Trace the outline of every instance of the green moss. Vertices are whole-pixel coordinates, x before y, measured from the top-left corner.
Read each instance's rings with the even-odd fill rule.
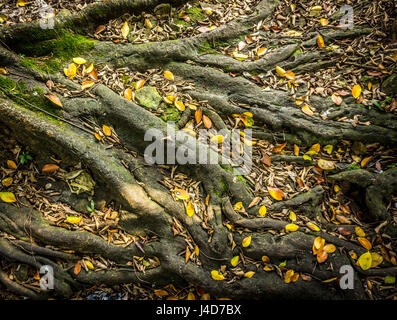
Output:
[[[57,37],[53,39],[33,44],[27,44],[21,49],[22,53],[30,56],[28,57],[22,55],[22,64],[26,67],[35,69],[44,72],[54,73],[58,71],[73,57],[79,56],[88,50],[93,48],[95,41],[86,38],[80,35],[76,35],[66,30],[65,30],[57,34]],[[41,58],[35,58],[37,57],[43,57]]]
[[[206,16],[203,14],[202,9],[201,9],[197,7],[190,7],[186,12],[191,19],[193,20],[200,21],[204,20]]]
[[[34,105],[47,112],[59,116],[60,114],[59,107],[55,105],[46,98],[44,96],[44,91],[39,87],[34,87],[33,89],[29,89],[23,81],[17,82],[12,81],[11,79],[5,76],[0,76],[0,88],[1,88],[8,93],[7,97],[15,102],[19,105],[24,105],[22,106],[33,111],[38,112],[36,109],[29,105],[30,104]],[[53,121],[58,121],[47,115],[46,116]],[[5,96],[6,94],[0,91],[0,96]],[[28,102],[29,104],[25,103]]]
[[[167,121],[178,122],[180,119],[180,113],[177,109],[172,107],[169,107],[164,110],[164,114],[160,117],[165,121]]]

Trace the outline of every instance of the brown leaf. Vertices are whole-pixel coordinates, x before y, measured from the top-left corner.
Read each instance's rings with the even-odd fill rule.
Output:
[[[55,164],[45,164],[42,169],[42,173],[52,173],[58,170],[59,168],[59,166]]]

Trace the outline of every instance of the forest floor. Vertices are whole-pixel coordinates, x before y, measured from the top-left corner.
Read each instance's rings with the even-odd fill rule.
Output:
[[[251,29],[251,33],[233,45],[229,43],[218,43],[203,47],[203,52],[217,53],[241,61],[257,61],[278,48],[264,45],[263,30],[281,38],[301,38],[315,30],[320,30],[320,36],[311,51],[328,50],[332,55],[326,62],[314,68],[306,67],[292,71],[278,67],[265,73],[231,71],[227,73],[232,77],[241,77],[261,87],[284,91],[305,115],[310,116],[319,111],[307,102],[315,95],[328,100],[333,110],[320,113],[321,119],[349,123],[354,128],[358,125],[372,127],[371,120],[333,114],[345,101],[359,103],[364,110],[376,110],[382,114],[397,115],[397,102],[390,84],[385,81],[395,73],[397,62],[397,47],[396,34],[390,34],[391,12],[396,9],[393,1],[369,1],[357,6],[354,11],[354,24],[369,26],[374,30],[349,39],[329,39],[326,31],[340,29],[340,20],[332,18],[339,9],[339,2],[314,0],[303,3],[287,0],[280,2],[271,18],[260,22]],[[245,182],[254,196],[248,207],[237,201],[232,203],[234,211],[248,217],[247,209],[258,206],[260,215],[281,221],[292,229],[268,229],[269,234],[280,236],[293,232],[295,226],[317,232],[324,221],[334,226],[326,229],[329,235],[356,244],[373,253],[371,269],[383,263],[390,267],[397,266],[397,238],[382,232],[387,225],[367,221],[362,205],[363,189],[350,190],[345,181],[329,178],[335,168],[347,171],[364,170],[376,176],[397,166],[397,144],[386,145],[376,142],[343,140],[336,143],[316,143],[305,146],[289,141],[279,142],[255,135],[251,140],[241,140],[252,149],[252,169],[248,175],[234,177]],[[60,184],[66,185],[71,191],[82,190],[87,198],[93,189],[92,178],[86,174],[81,163],[71,167],[63,167],[63,160],[53,156],[46,161],[36,161],[34,152],[15,138],[7,128],[0,128],[0,193],[15,195],[19,207],[29,207],[38,210],[51,225],[74,231],[86,231],[100,237],[110,244],[127,248],[132,242],[138,246],[156,241],[156,236],[139,236],[130,234],[118,225],[121,207],[117,202],[89,203],[85,214],[58,200],[64,191],[59,189]],[[183,92],[196,88],[196,83],[176,77],[169,71],[155,68],[142,72],[77,57],[64,63],[64,76],[76,83],[76,91],[50,80],[45,83],[48,89],[64,98],[96,97],[89,89],[99,83],[111,89],[121,97],[139,103],[138,90],[144,87],[155,87],[165,103],[164,107],[150,111],[163,120],[172,120],[182,123],[186,132],[196,136],[200,129],[211,128],[218,119],[205,116],[200,110],[211,110],[209,102]],[[98,27],[88,38],[116,43],[126,43],[129,34],[128,42],[137,44],[194,37],[254,12],[258,0],[224,1],[208,0],[189,2],[173,9],[169,15],[157,15],[153,12],[143,12],[137,16],[126,14]],[[206,289],[195,284],[177,288],[172,284],[156,290],[147,285],[131,284],[109,285],[101,284],[74,293],[71,299],[186,299],[212,299]],[[210,227],[205,225],[208,199],[200,190],[201,182],[178,170],[178,166],[159,165],[162,178],[159,182],[167,189],[175,201],[182,200],[184,194],[194,195],[191,210],[203,218],[203,228]],[[0,28],[36,20],[40,17],[40,3],[33,1],[0,1]],[[316,205],[322,216],[321,220],[302,214],[298,206],[293,209],[272,210],[279,199],[293,199],[303,193],[316,190],[320,185],[324,193]],[[95,143],[135,155],[121,142],[116,130],[110,124],[81,120],[79,125],[96,137]],[[397,299],[395,276],[371,275],[363,280],[364,289],[369,299]],[[37,269],[3,259],[0,266],[9,279],[17,281],[33,291],[38,291],[40,277]],[[116,267],[115,262],[96,254],[81,257],[71,265],[65,267],[77,274],[82,270],[106,270]],[[262,256],[262,263],[241,255],[231,263],[253,264],[277,273],[289,283],[299,280],[295,275],[288,280],[283,262],[275,264],[266,256]],[[178,253],[187,260],[199,264],[199,249],[175,218],[172,228],[174,236],[182,236],[186,243],[186,250]],[[227,129],[244,128],[258,129],[255,116],[248,110],[222,119]],[[94,1],[59,1],[47,0],[55,15],[78,12]],[[159,263],[155,258],[134,258],[128,263],[139,271]],[[393,194],[387,205],[389,224],[397,225],[397,195]],[[228,229],[240,234],[247,231],[249,227],[236,226],[227,218],[222,224]],[[362,267],[361,254],[352,250],[347,251],[357,268]],[[0,288],[0,299],[19,299],[20,297]],[[322,263],[337,249],[331,244],[326,255],[317,257],[317,263]],[[312,281],[312,275],[303,272],[298,275],[301,281]],[[322,280],[330,286],[337,286],[338,278]],[[0,237],[9,241],[16,238],[0,230]],[[0,72],[5,78],[11,74],[0,63]],[[252,275],[236,270],[236,277]],[[59,99],[47,95],[48,99],[59,105]],[[303,54],[298,47],[293,56]],[[73,256],[74,250],[62,250]],[[101,297],[100,291],[109,294]],[[236,246],[232,237],[232,249]]]

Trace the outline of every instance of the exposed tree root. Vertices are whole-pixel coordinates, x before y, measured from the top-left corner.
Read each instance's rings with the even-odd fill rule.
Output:
[[[319,207],[325,191],[321,186],[274,205],[268,211],[277,212],[298,207],[308,219],[321,223],[320,234],[306,228],[293,233],[285,232],[286,221],[260,217],[254,207],[245,216],[233,209],[232,202],[241,201],[247,208],[253,197],[245,182],[238,179],[226,168],[219,165],[201,165],[181,164],[177,170],[202,183],[202,194],[210,197],[205,217],[187,216],[185,207],[174,199],[167,188],[161,182],[162,176],[160,168],[147,165],[141,155],[150,142],[143,140],[148,129],[156,128],[166,135],[167,124],[146,109],[123,98],[102,84],[97,84],[91,90],[92,97],[76,97],[63,99],[63,112],[56,119],[49,114],[44,115],[5,90],[0,97],[0,122],[10,130],[15,138],[35,152],[40,160],[54,154],[67,166],[80,162],[92,175],[96,182],[95,203],[115,201],[121,207],[119,227],[130,235],[156,238],[142,245],[136,242],[125,247],[114,245],[87,231],[71,231],[52,225],[37,210],[0,203],[0,230],[14,238],[10,240],[0,239],[0,255],[9,261],[15,261],[39,269],[43,265],[52,265],[55,271],[55,295],[68,298],[78,289],[100,283],[108,285],[135,283],[156,287],[172,283],[192,283],[202,286],[215,297],[263,299],[267,298],[364,299],[364,289],[356,272],[355,290],[341,290],[339,286],[322,282],[340,276],[339,267],[352,264],[343,248],[361,253],[363,248],[326,231],[332,227],[321,215]],[[226,128],[223,118],[249,111],[257,122],[256,135],[270,139],[308,145],[318,141],[323,144],[346,140],[396,144],[397,140],[397,126],[392,115],[365,110],[353,101],[344,102],[339,110],[333,111],[331,102],[322,98],[313,98],[317,113],[313,118],[302,113],[293,100],[281,90],[267,90],[242,77],[231,77],[227,72],[266,72],[280,65],[298,72],[302,68],[311,68],[320,59],[329,64],[334,55],[308,53],[296,59],[291,57],[300,46],[315,47],[316,32],[305,39],[287,45],[255,62],[242,62],[223,55],[199,52],[204,42],[233,41],[249,32],[253,24],[269,16],[277,3],[270,1],[260,1],[255,14],[245,19],[238,18],[227,25],[195,37],[169,42],[159,42],[140,45],[107,43],[96,43],[88,55],[97,62],[142,71],[156,67],[170,70],[183,79],[192,81],[196,87],[185,92],[195,99],[208,101],[210,107],[203,110],[212,120],[217,129]],[[92,32],[97,24],[132,10],[138,12],[154,7],[162,1],[127,1],[118,0],[89,6],[79,14],[57,19],[53,32],[41,32],[29,38],[30,45],[56,38],[58,30],[69,29],[81,33]],[[369,219],[377,221],[388,219],[387,205],[397,190],[397,169],[391,169],[377,176],[362,170],[341,172],[329,178],[366,189],[365,200]],[[79,86],[59,74],[47,74],[20,66],[21,57],[1,47],[0,57],[4,57],[11,76],[15,81],[23,79],[32,87],[41,86],[48,80],[64,84],[69,90],[80,90]],[[0,37],[6,46],[19,53],[24,51],[26,36],[41,29],[36,23],[11,27],[2,31]],[[80,123],[82,119],[111,126],[117,132],[122,148],[109,148],[104,144],[98,143],[88,129],[83,130]],[[98,254],[114,263],[111,270],[73,272],[74,263],[83,256]],[[313,242],[317,234],[342,249],[330,255],[326,263],[317,263],[312,253]],[[36,292],[10,280],[4,272],[0,272],[0,282],[14,293],[34,299],[49,297],[47,292]],[[279,265],[284,262],[296,272],[312,276],[311,281],[299,280],[292,284],[284,283]],[[157,258],[161,263],[142,272],[130,262],[139,257]],[[185,238],[201,249],[196,263],[186,261],[182,254],[187,248]],[[368,29],[362,28],[346,32],[329,32],[325,36],[332,39],[342,39],[368,33]],[[56,200],[67,203],[78,212],[84,205],[66,191]],[[271,161],[296,162],[306,166],[313,165],[313,161],[300,158],[275,155]],[[354,127],[349,123],[336,121],[342,115],[351,118],[359,114],[361,121],[371,120],[372,126],[359,124]],[[264,272],[261,257],[269,256],[277,272]],[[226,281],[216,281],[211,278],[210,270],[225,269]],[[230,259],[238,254],[247,261],[233,270],[230,266]],[[187,143],[189,150],[209,151],[207,146]],[[175,130],[185,125],[191,115],[187,110]],[[171,227],[178,223],[183,230],[183,236],[174,234]],[[247,248],[241,245],[243,238],[252,235],[252,244]],[[226,221],[242,232],[232,232],[225,227]],[[249,270],[255,271],[255,277],[250,279],[243,276]],[[325,112],[330,112],[326,120],[318,115]],[[167,1],[174,5],[185,1]],[[383,274],[381,270],[366,274]],[[62,250],[74,250],[68,254]],[[276,234],[266,231],[277,230]]]

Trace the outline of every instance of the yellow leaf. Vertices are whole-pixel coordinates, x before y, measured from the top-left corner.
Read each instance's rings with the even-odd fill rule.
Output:
[[[0,74],[1,74],[5,75],[8,74],[7,70],[4,68],[0,68]]]
[[[84,260],[85,263],[88,269],[93,270],[94,270],[94,267],[92,263],[90,262],[92,261]]]
[[[291,71],[289,70],[285,72],[285,77],[289,80],[294,80],[295,78],[295,74]]]
[[[284,280],[284,281],[286,284],[290,283],[292,278],[295,273],[294,270],[290,269],[285,273]]]
[[[13,182],[13,178],[11,177],[9,177],[2,180],[2,185],[6,187],[9,187]]]
[[[85,70],[85,73],[89,74],[90,73],[93,71],[94,67],[93,63],[91,63],[89,67]]]
[[[276,66],[276,71],[279,76],[284,77],[285,77],[285,75],[286,71],[282,68],[278,66]]]
[[[83,64],[85,64],[87,62],[84,58],[78,57],[74,58],[73,57],[73,62],[80,65]]]
[[[318,35],[317,38],[317,44],[319,48],[324,48],[324,46],[325,46],[323,37],[320,35]]]
[[[267,265],[262,269],[265,271],[273,271],[275,268],[271,265]]]
[[[167,71],[164,72],[164,77],[169,80],[174,80],[174,76],[172,72],[167,70]]]
[[[288,231],[292,231],[290,232],[297,231],[299,228],[299,226],[295,224],[288,224],[285,226],[285,230]]]
[[[324,283],[329,283],[334,281],[338,279],[337,277],[333,277],[335,278],[331,278],[326,280],[321,281]]]
[[[196,300],[195,296],[193,292],[189,292],[187,298],[187,300]]]
[[[76,74],[77,72],[77,68],[75,64],[73,63],[71,63],[68,67],[67,71],[67,75],[69,78],[73,78]]]
[[[316,237],[314,243],[313,247],[317,250],[322,250],[323,248],[325,243],[325,239],[320,237]]]
[[[17,170],[15,169],[17,169],[17,165],[16,164],[13,160],[7,160],[7,165],[9,169]]]
[[[320,228],[318,226],[311,222],[307,222],[307,227],[314,231],[320,231]]]
[[[11,192],[0,192],[0,198],[3,202],[10,203],[16,202],[16,198],[15,195]]]
[[[190,198],[190,195],[184,190],[179,188],[175,188],[175,195],[176,199],[181,200],[186,200]]]
[[[353,97],[357,99],[361,94],[362,88],[361,90],[361,86],[357,84],[357,85],[354,86],[352,90],[352,93]]]
[[[231,260],[231,262],[230,262],[233,267],[236,267],[239,262],[239,258],[240,260],[239,256],[234,256]]]
[[[361,162],[361,167],[364,168],[372,158],[371,156],[369,157],[364,158]]]
[[[210,300],[210,294],[206,293],[205,293],[203,294],[202,294],[200,299],[203,300]]]
[[[223,280],[226,278],[216,270],[212,270],[211,273],[212,278],[215,280]]]
[[[327,252],[328,253],[332,253],[336,251],[336,249],[335,245],[331,244],[328,244],[324,246],[323,250]]]
[[[239,211],[243,209],[244,209],[243,203],[242,202],[238,202],[234,205],[233,209],[236,211]]]
[[[92,81],[86,81],[84,82],[83,82],[81,86],[82,90],[84,90],[91,87],[96,83]]]
[[[279,201],[283,199],[284,195],[283,191],[278,188],[270,187],[268,186],[267,188],[269,193],[275,200],[279,200]]]
[[[317,261],[320,263],[322,263],[326,261],[328,256],[328,253],[324,250],[320,250],[317,254]]]
[[[263,48],[259,48],[257,51],[257,56],[260,57],[264,55],[265,54],[267,49],[262,47]]]
[[[185,106],[181,101],[175,100],[174,104],[179,111],[183,111],[185,110]]]
[[[216,135],[214,136],[209,140],[212,142],[219,144],[223,143],[223,142],[225,138],[224,136],[220,135]]]
[[[270,263],[270,258],[268,256],[264,255],[263,257],[262,255],[262,261],[265,263]]]
[[[370,241],[363,237],[358,237],[357,239],[359,242],[365,249],[370,250],[372,249],[372,243],[371,245]]]
[[[146,80],[141,79],[142,80],[138,80],[135,84],[135,88],[134,86],[135,90],[141,89],[140,88],[144,85],[145,81]]]
[[[294,154],[295,156],[299,156],[299,152],[300,150],[299,145],[298,147],[295,143],[294,146]]]
[[[132,90],[129,88],[127,88],[124,92],[124,98],[126,98],[128,100],[132,100]]]
[[[324,170],[330,170],[335,169],[335,166],[334,162],[325,160],[323,159],[319,159],[317,163],[320,168]]]
[[[130,28],[127,21],[125,21],[121,29],[121,33],[124,39],[127,39],[127,37],[130,31]]]
[[[103,125],[102,128],[103,133],[107,136],[111,136],[112,130],[109,126],[105,125]]]
[[[310,146],[312,147],[308,150],[313,152],[316,153],[318,153],[319,152],[321,147],[320,144],[316,143],[318,144],[314,144],[313,146]]]
[[[359,266],[364,270],[369,270],[367,269],[371,268],[372,262],[372,256],[370,252],[369,251],[363,254],[359,257],[358,262]]]
[[[249,237],[244,238],[242,242],[242,246],[244,247],[248,247],[249,246],[251,242],[252,236],[247,236]]]
[[[66,222],[70,223],[71,224],[78,224],[82,219],[82,217],[80,217],[70,216],[66,218]]]
[[[18,6],[23,7],[30,3],[31,2],[28,2],[24,0],[18,0],[17,3]]]
[[[194,214],[194,208],[193,204],[189,201],[186,208],[186,214],[190,217],[192,217]]]
[[[329,154],[331,154],[333,150],[333,146],[331,145],[327,145],[323,147],[323,150],[327,152]]]
[[[259,215],[261,216],[265,216],[267,212],[267,210],[266,206],[262,205],[259,209]]]
[[[148,29],[152,29],[153,27],[153,26],[150,20],[149,19],[145,19],[144,22],[144,26]]]
[[[325,26],[328,25],[328,19],[324,18],[321,18],[320,21],[321,26]]]
[[[102,139],[102,137],[96,132],[95,131],[94,135],[97,140],[101,141]]]
[[[45,97],[58,106],[62,108],[63,106],[60,100],[55,94],[49,93],[50,94],[46,94]]]
[[[154,294],[159,297],[161,297],[168,296],[169,294],[166,290],[158,289],[156,290],[154,290]]]
[[[199,248],[196,244],[195,247],[194,251],[197,257],[198,255],[199,257]]]
[[[305,113],[307,115],[312,116],[314,113],[311,109],[306,103],[301,109],[303,113]]]
[[[366,235],[364,231],[361,227],[357,226],[355,228],[355,232],[358,237],[365,237],[365,235]]]
[[[169,95],[163,98],[163,100],[168,104],[173,104],[175,102],[176,98],[176,96]]]
[[[293,211],[290,211],[289,218],[292,222],[295,222],[297,218],[296,215]]]
[[[245,273],[244,276],[244,277],[251,278],[254,276],[255,272],[253,271],[249,271]]]
[[[383,257],[377,253],[373,252],[372,254],[371,252],[371,260],[372,258],[371,268],[373,268],[377,266],[383,262]]]
[[[236,52],[233,52],[232,56],[236,59],[239,60],[245,60],[250,56]]]

